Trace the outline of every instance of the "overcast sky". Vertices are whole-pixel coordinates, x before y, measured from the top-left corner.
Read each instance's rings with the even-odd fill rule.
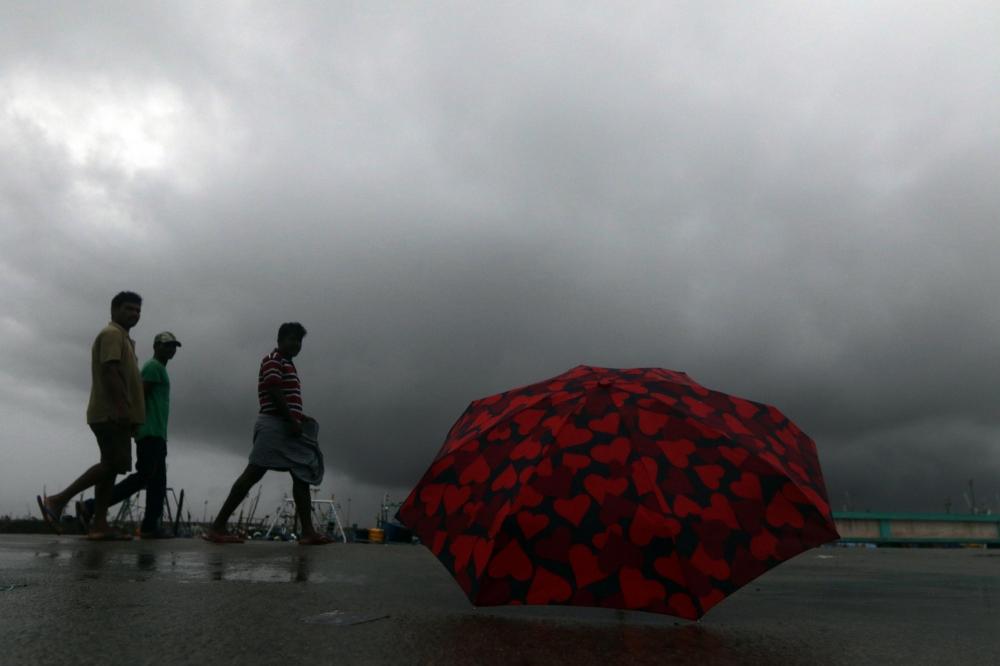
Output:
[[[319,419],[328,468],[323,493],[353,500],[352,522],[370,524],[383,491],[399,500],[418,479],[469,400],[556,374],[576,364],[667,367],[687,372],[709,387],[777,405],[816,440],[834,508],[942,511],[948,496],[959,511],[968,479],[975,478],[978,498],[1000,509],[1000,309],[997,304],[1000,192],[1000,10],[995,3],[570,3],[2,3],[0,13],[0,327],[4,341],[0,371],[0,513],[25,514],[40,489],[59,490],[97,457],[84,415],[89,387],[89,348],[117,290],[133,289],[144,296],[143,319],[133,331],[141,359],[149,358],[154,333],[171,329],[184,344],[171,365],[170,484],[187,490],[193,513],[215,512],[245,462],[256,408],[256,372],[282,321],[299,320],[310,330],[298,360],[307,412]],[[285,474],[265,479],[265,504],[291,489]]]

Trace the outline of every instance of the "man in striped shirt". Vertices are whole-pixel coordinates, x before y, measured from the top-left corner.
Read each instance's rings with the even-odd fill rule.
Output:
[[[316,421],[303,413],[300,381],[292,359],[299,354],[306,331],[297,321],[281,324],[278,333],[278,346],[261,361],[258,377],[259,414],[255,425],[253,447],[247,467],[234,484],[226,500],[204,538],[215,543],[240,543],[243,539],[227,532],[227,521],[255,484],[261,480],[267,470],[289,471],[293,480],[293,495],[299,520],[302,526],[302,537],[298,543],[305,545],[322,545],[333,541],[325,535],[315,531],[312,520],[310,485],[321,485],[324,469],[323,457],[317,443],[318,427]]]

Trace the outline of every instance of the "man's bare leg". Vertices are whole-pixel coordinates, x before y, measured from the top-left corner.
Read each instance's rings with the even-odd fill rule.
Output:
[[[293,497],[295,501],[297,516],[302,525],[302,536],[297,542],[301,545],[324,545],[333,543],[333,539],[321,532],[317,532],[312,521],[312,510],[309,484],[298,480],[293,477]]]
[[[246,468],[234,483],[228,496],[210,528],[210,533],[216,535],[227,535],[227,522],[232,514],[247,495],[254,485],[262,479],[267,469],[249,463]]]
[[[101,461],[88,469],[65,489],[58,493],[46,497],[44,501],[47,508],[57,516],[61,516],[65,506],[73,497],[93,486],[110,482],[112,487],[115,474],[110,464]],[[106,527],[106,515],[107,505],[105,502],[103,522]]]
[[[293,497],[295,502],[296,510],[302,529],[303,536],[306,538],[312,538],[317,536],[312,520],[312,512],[310,490],[309,484],[298,480],[293,477]]]
[[[90,534],[103,534],[111,532],[110,527],[107,521],[107,514],[116,476],[113,471],[109,476],[95,484],[95,497],[94,510],[89,529]]]

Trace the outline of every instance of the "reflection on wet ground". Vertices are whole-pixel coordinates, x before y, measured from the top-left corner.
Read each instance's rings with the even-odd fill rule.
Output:
[[[197,581],[225,581],[259,583],[334,583],[352,585],[364,585],[364,575],[317,573],[311,565],[313,554],[306,554],[299,550],[273,557],[245,559],[221,552],[219,547],[214,550],[184,551],[137,548],[110,548],[106,545],[80,540],[71,544],[54,544],[50,548],[4,556],[4,560],[41,560],[74,570],[79,578],[97,580],[104,578],[141,582],[156,576],[182,583]]]
[[[0,537],[0,663],[101,663],[111,648],[118,663],[148,663],[151,649],[166,663],[279,663],[290,659],[320,663],[539,664],[699,663],[717,664],[1000,663],[1000,560],[991,552],[828,549],[804,554],[753,581],[696,623],[654,614],[565,607],[472,607],[443,567],[424,547],[338,544],[319,548],[268,542],[221,547],[188,538],[160,542],[92,543],[75,537]],[[99,637],[89,641],[50,641],[52,633]]]

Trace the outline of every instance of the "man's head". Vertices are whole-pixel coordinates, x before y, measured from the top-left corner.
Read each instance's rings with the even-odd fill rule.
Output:
[[[162,363],[166,364],[166,362],[173,358],[176,353],[177,348],[182,346],[172,332],[166,331],[160,333],[155,336],[153,345],[154,353],[154,357]]]
[[[282,324],[279,328],[277,337],[278,349],[285,358],[292,358],[298,354],[301,349],[302,341],[306,334],[306,330],[299,322],[288,322]]]
[[[136,293],[129,291],[123,291],[115,295],[111,302],[111,318],[113,322],[128,330],[137,324],[140,318],[142,300],[141,296]]]

